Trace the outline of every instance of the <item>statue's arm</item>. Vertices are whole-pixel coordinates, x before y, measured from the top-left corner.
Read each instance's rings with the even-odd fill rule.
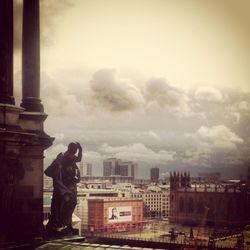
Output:
[[[77,143],[78,149],[78,153],[75,159],[76,162],[80,162],[82,159],[82,148],[80,144],[81,143]]]
[[[62,195],[67,194],[65,193],[71,194],[72,192],[63,184],[61,180],[57,179],[59,180],[56,180],[56,183],[57,187],[61,194]]]
[[[77,166],[76,173],[77,171],[76,176],[77,183],[80,182],[81,179],[80,172],[79,168]]]

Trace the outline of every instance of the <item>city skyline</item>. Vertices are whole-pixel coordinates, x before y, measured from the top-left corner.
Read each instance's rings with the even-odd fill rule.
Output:
[[[249,163],[250,135],[248,126],[250,120],[249,55],[250,33],[248,28],[249,18],[249,1],[211,1],[207,2],[191,1],[118,1],[108,1],[104,4],[99,1],[53,1],[43,0],[41,6],[41,96],[48,116],[45,129],[49,134],[56,137],[54,144],[46,153],[45,166],[60,152],[65,151],[69,141],[79,141],[84,147],[84,161],[93,163],[94,172],[102,174],[102,162],[105,158],[114,157],[138,162],[141,176],[147,175],[151,167],[158,166],[168,172],[174,168],[178,170],[186,168],[194,172],[199,168],[212,171],[216,168],[229,175],[237,177],[244,172]],[[15,28],[15,76],[16,94],[20,96],[20,51],[19,30]],[[21,6],[21,1],[16,1],[15,23],[18,28]]]
[[[248,80],[247,60],[248,56],[247,8],[249,3],[242,0],[240,7],[230,0],[219,2],[178,1],[148,0],[125,1],[121,0],[94,1],[68,0],[0,0],[0,31],[1,37],[0,56],[0,149],[1,174],[0,189],[0,246],[12,248],[45,248],[58,243],[72,249],[73,244],[97,248],[137,247],[150,248],[203,248],[230,247],[243,248],[249,245],[249,203],[250,180],[249,151],[250,147],[249,126],[250,90],[247,86]],[[237,88],[233,85],[237,77],[238,83]],[[70,241],[64,242],[64,235]],[[145,179],[150,172],[150,179]]]

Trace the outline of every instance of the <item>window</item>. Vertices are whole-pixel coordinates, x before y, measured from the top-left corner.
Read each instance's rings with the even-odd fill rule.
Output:
[[[200,197],[197,204],[197,213],[199,214],[203,214],[204,212],[204,207],[205,209],[204,204],[204,202],[202,198]]]
[[[190,197],[188,201],[188,213],[193,213],[194,209],[194,202],[192,197]]]
[[[183,197],[180,197],[179,204],[179,212],[184,212],[184,202]]]

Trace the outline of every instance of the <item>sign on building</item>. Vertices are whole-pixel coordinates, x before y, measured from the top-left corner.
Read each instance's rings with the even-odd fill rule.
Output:
[[[132,221],[132,207],[130,206],[123,206],[121,207],[109,207],[108,210],[108,223],[123,222],[128,221]]]

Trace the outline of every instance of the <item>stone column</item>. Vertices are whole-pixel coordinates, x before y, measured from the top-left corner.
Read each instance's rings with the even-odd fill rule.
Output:
[[[18,242],[32,241],[41,237],[43,230],[43,166],[44,150],[52,144],[53,139],[44,132],[43,127],[43,123],[47,116],[43,111],[43,107],[40,100],[40,64],[39,31],[39,0],[23,0],[24,7],[23,58],[23,93],[22,108],[9,104],[14,104],[12,96],[13,88],[12,82],[13,52],[13,0],[0,0],[0,250],[2,244]]]
[[[14,104],[13,91],[13,0],[1,0],[0,3],[0,103],[9,104]]]
[[[25,111],[36,112],[43,112],[43,106],[40,99],[40,39],[39,4],[39,0],[23,0],[23,43],[22,47],[23,51],[22,58],[22,77],[22,85],[23,89],[22,94],[22,101],[21,106],[27,110]]]

